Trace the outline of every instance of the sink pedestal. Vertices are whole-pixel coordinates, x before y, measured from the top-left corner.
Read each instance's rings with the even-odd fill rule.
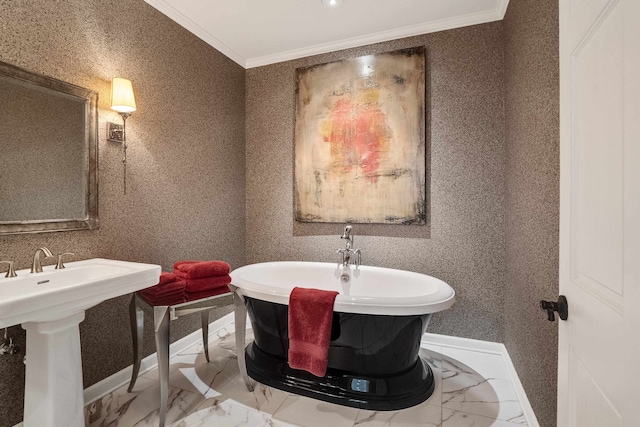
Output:
[[[84,404],[82,370],[79,328],[79,323],[84,320],[85,314],[84,310],[70,316],[50,322],[26,322],[21,325],[26,331],[26,348],[27,354],[25,388],[24,427],[84,427]]]
[[[159,265],[96,258],[68,263],[64,269],[55,269],[53,265],[44,267],[42,273],[32,274],[28,269],[16,271],[17,277],[0,278],[0,328],[21,324],[27,332],[24,427],[84,427],[84,404],[79,325],[84,319],[86,310],[106,300],[141,290],[158,283],[161,270]]]

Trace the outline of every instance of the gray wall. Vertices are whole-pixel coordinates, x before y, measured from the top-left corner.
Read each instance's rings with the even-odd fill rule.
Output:
[[[505,343],[541,426],[547,427],[556,426],[557,338],[557,323],[548,322],[537,306],[540,299],[556,300],[558,293],[559,166],[558,0],[511,0],[504,22],[505,36],[506,149],[506,211],[507,281],[505,291]]]
[[[503,44],[502,23],[497,22],[367,46],[246,70],[246,113],[248,118],[246,131],[247,203],[247,261],[296,260],[337,261],[336,249],[344,244],[339,238],[343,225],[295,224],[293,218],[293,149],[295,68],[373,53],[422,45],[427,47],[427,144],[430,160],[430,227],[355,225],[355,245],[363,251],[363,263],[427,273],[447,281],[457,291],[457,302],[453,308],[436,316],[430,328],[431,332],[502,342],[504,326],[502,311],[505,275],[504,216],[504,141]]]
[[[19,268],[27,267],[36,248],[47,245],[53,252],[74,251],[77,259],[104,257],[159,264],[170,270],[173,261],[186,258],[225,259],[235,268],[245,263],[244,191],[245,187],[244,70],[239,66],[140,0],[70,0],[62,2],[43,0],[0,0],[0,60],[99,92],[99,204],[101,228],[96,231],[70,232],[0,237],[0,259],[15,259]],[[130,365],[132,356],[127,312],[128,296],[105,302],[89,310],[81,328],[85,387]],[[106,141],[106,121],[121,122],[121,118],[110,110],[110,79],[116,75],[133,80],[138,109],[128,121],[128,193],[123,196],[120,146]],[[0,426],[13,426],[22,419],[24,366],[20,355],[0,357]],[[186,317],[172,323],[172,340],[185,335],[199,328],[199,319]],[[153,351],[152,335],[147,321],[145,354]],[[24,346],[24,333],[17,325],[9,331]]]

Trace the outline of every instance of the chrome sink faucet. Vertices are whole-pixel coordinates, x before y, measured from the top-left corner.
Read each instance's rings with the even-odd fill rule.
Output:
[[[50,250],[45,247],[40,247],[42,248],[37,249],[34,255],[31,271],[31,273],[39,273],[43,272],[43,271],[40,259],[40,253],[44,254],[45,258],[52,257],[53,257],[53,255],[50,251]]]
[[[345,267],[351,264],[357,266],[361,265],[361,253],[359,249],[353,249],[354,241],[354,235],[353,230],[351,225],[347,225],[344,229],[341,239],[346,240],[346,247],[343,249],[337,249],[337,253],[341,255],[341,264]],[[352,261],[352,257],[354,258]]]
[[[76,253],[68,252],[64,252],[66,253],[58,254],[57,257],[57,261],[55,269],[57,270],[66,268],[63,263],[63,258],[67,255],[73,256]]]
[[[8,266],[7,272],[5,276],[6,278],[10,278],[18,276],[17,275],[15,271],[14,265],[14,261],[0,261],[0,265],[7,264]]]

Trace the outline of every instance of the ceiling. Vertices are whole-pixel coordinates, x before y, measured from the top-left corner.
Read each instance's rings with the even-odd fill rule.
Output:
[[[334,8],[325,7],[320,0],[144,0],[149,4],[245,68],[250,68],[312,55],[394,39],[500,20],[504,17],[509,0],[344,0],[344,5]]]

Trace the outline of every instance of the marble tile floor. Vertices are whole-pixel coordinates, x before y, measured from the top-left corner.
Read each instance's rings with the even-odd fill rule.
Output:
[[[172,427],[388,427],[523,427],[527,423],[504,361],[500,355],[423,343],[421,351],[429,360],[437,379],[435,392],[427,401],[414,407],[397,411],[371,411],[341,406],[295,395],[259,384],[250,393],[245,387],[240,377],[236,361],[233,324],[217,332],[218,338],[210,342],[210,363],[206,363],[201,344],[196,344],[171,358],[169,401],[166,425]],[[158,425],[159,392],[158,373],[155,369],[143,374],[138,380],[132,393],[127,393],[127,384],[86,407],[86,425],[93,427],[137,427]],[[247,343],[252,338],[251,331],[247,331]]]

